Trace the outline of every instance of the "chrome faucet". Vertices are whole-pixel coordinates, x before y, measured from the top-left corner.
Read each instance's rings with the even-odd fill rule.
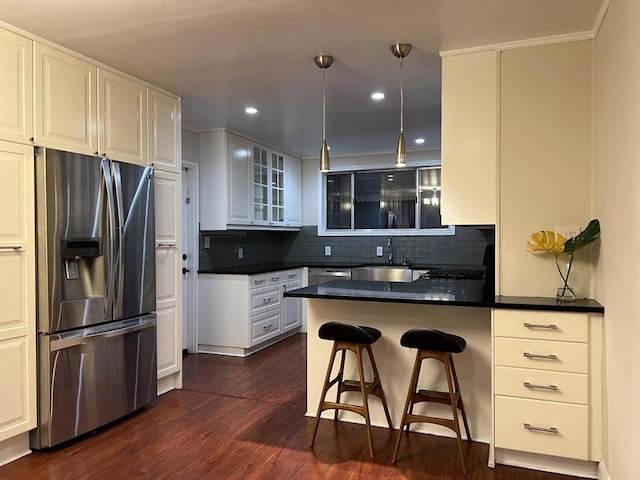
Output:
[[[392,243],[392,239],[390,238],[388,238],[387,246],[388,254],[388,263],[391,265],[393,262],[393,256]]]

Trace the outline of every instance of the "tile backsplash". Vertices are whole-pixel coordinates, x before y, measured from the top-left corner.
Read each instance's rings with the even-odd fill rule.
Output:
[[[387,242],[388,236],[353,236],[347,237],[317,236],[317,226],[305,226],[298,232],[252,231],[200,232],[200,270],[206,270],[211,268],[276,262],[280,261],[330,265],[348,262],[361,263],[385,263],[388,257]],[[406,259],[412,264],[443,265],[483,265],[485,245],[494,243],[495,231],[492,227],[475,228],[458,226],[454,236],[396,236],[392,237],[394,263],[399,263]],[[383,257],[376,256],[376,249],[380,245],[383,249]],[[331,256],[325,256],[325,246],[331,246]]]

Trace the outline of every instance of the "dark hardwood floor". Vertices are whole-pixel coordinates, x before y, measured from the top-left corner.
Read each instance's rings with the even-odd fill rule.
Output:
[[[383,428],[374,428],[375,460],[369,457],[365,432],[362,425],[322,421],[314,450],[306,448],[314,419],[304,417],[306,388],[305,371],[306,336],[300,334],[245,359],[207,355],[188,355],[184,360],[184,389],[162,395],[149,407],[96,432],[46,452],[37,452],[0,468],[0,479],[14,480],[101,479],[311,479],[339,480],[371,478],[425,480],[465,479],[470,480],[568,480],[572,477],[501,466],[491,470],[487,466],[488,445],[470,443],[466,450],[468,476],[462,475],[454,439],[412,433],[404,440],[397,465],[390,464],[396,433]]]

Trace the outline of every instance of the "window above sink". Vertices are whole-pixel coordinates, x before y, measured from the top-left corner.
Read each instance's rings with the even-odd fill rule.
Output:
[[[322,175],[321,204],[318,229],[318,235],[330,235],[334,236],[347,235],[455,235],[455,227],[442,225],[440,209],[441,201],[441,170],[439,165],[414,168],[376,170],[334,171]]]

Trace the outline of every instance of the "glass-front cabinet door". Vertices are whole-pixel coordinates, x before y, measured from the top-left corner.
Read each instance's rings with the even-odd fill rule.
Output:
[[[267,223],[269,220],[268,216],[269,214],[269,162],[268,151],[258,146],[253,146],[253,219],[254,223]]]
[[[270,221],[275,224],[282,223],[284,222],[284,157],[281,153],[273,152],[271,154],[271,217]]]

